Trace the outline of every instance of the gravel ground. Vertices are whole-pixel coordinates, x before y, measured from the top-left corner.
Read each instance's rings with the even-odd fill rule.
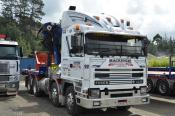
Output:
[[[69,116],[69,115],[64,107],[58,108],[54,107],[49,101],[47,96],[42,97],[38,98],[33,96],[33,95],[28,94],[24,86],[24,83],[21,83],[19,94],[16,96],[1,96],[0,99],[0,116]],[[100,110],[86,110],[79,116],[161,116],[174,116],[175,114],[175,97],[164,97],[156,95],[152,95],[151,103],[147,105],[135,106],[131,108],[127,111],[125,112],[123,111],[113,110],[105,112],[104,112]]]

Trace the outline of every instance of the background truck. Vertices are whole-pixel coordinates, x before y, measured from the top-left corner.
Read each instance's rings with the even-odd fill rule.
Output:
[[[131,31],[126,31],[125,28],[117,27],[118,32],[110,29],[94,17],[86,14],[75,11],[75,7],[71,6],[69,10],[64,12],[61,20],[61,24],[47,23],[38,31],[42,32],[44,45],[49,51],[35,51],[36,65],[35,69],[31,69],[26,72],[26,86],[29,92],[34,94],[35,96],[39,96],[43,93],[48,94],[51,101],[55,106],[60,106],[65,105],[69,113],[72,115],[78,114],[81,108],[94,109],[101,109],[105,110],[108,108],[128,109],[132,105],[149,104],[149,96],[146,92],[147,88],[146,79],[147,71],[145,45],[146,47],[145,40],[147,40],[146,36],[134,33]]]
[[[152,93],[153,92],[157,92],[161,94],[162,95],[169,95],[173,93],[174,95],[175,93],[175,62],[174,55],[170,55],[169,58],[169,66],[167,67],[149,67],[148,70],[148,81],[147,79],[148,86],[148,92]]]
[[[22,52],[17,42],[13,41],[11,41],[5,40],[7,36],[3,34],[0,34],[0,95],[16,95],[19,87],[20,69],[20,59],[19,59],[22,53]]]

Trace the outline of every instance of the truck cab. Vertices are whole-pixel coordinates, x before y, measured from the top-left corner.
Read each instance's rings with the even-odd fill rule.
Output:
[[[19,61],[20,54],[20,50],[17,42],[13,41],[11,41],[5,40],[4,36],[1,35],[0,38],[0,70],[0,94],[5,95],[16,95],[17,92],[19,87],[20,67],[19,69],[20,63],[20,59]]]
[[[96,19],[89,16],[88,15],[73,11],[66,11],[63,15],[61,24],[63,29],[62,40],[62,48],[61,55],[62,53],[61,70],[61,77],[64,81],[64,83],[70,83],[73,85],[76,96],[76,102],[79,106],[84,107],[90,109],[98,108],[119,107],[132,106],[130,105],[149,104],[149,96],[146,92],[147,86],[146,82],[147,72],[147,63],[146,55],[144,51],[144,41],[146,36],[134,33],[130,33],[121,28],[121,32],[114,32],[110,30],[101,24]]]

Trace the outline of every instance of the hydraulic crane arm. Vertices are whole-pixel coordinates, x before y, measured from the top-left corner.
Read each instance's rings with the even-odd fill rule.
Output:
[[[51,55],[49,56],[52,56],[53,53],[54,57],[55,64],[60,64],[61,60],[61,56],[60,52],[61,48],[61,43],[62,29],[60,24],[58,24],[49,22],[44,24],[43,25],[38,32],[37,37],[41,32],[42,36],[43,41],[42,42],[44,46],[49,52]]]

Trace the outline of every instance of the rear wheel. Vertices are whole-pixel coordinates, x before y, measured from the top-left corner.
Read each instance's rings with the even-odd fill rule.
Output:
[[[161,95],[169,95],[170,91],[169,85],[167,81],[162,80],[161,79],[158,83],[157,87],[158,91]]]
[[[154,90],[154,88],[153,83],[151,79],[148,79],[147,82],[147,87],[148,85],[147,91],[148,93],[152,93]]]
[[[65,101],[66,109],[69,111],[67,112],[73,116],[75,116],[79,114],[80,112],[80,108],[76,103],[76,99],[74,90],[73,86],[71,86],[66,89],[66,93],[65,98],[66,96]]]
[[[32,86],[33,90],[33,94],[37,97],[40,97],[42,93],[41,92],[39,89],[36,79],[35,81],[34,79],[33,84],[33,88]]]
[[[173,85],[173,95],[175,95],[175,82]]]
[[[33,92],[31,81],[30,79],[27,79],[27,89],[30,94],[34,93]]]
[[[60,105],[59,100],[59,96],[58,89],[56,83],[52,83],[50,93],[51,91],[50,95],[50,99],[53,105],[57,107],[61,106]]]

